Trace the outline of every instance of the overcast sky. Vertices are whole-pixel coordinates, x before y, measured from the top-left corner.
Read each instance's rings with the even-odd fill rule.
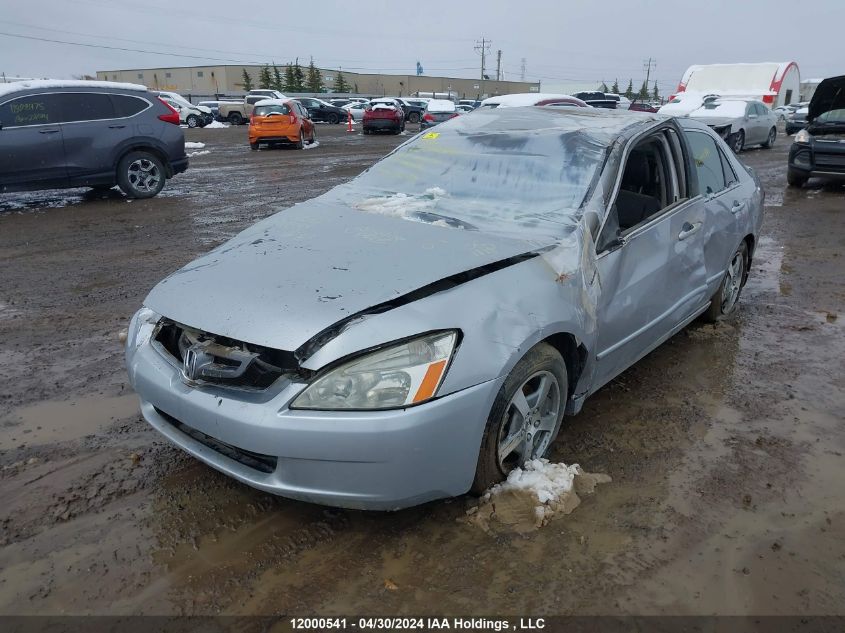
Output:
[[[197,3],[169,0],[0,0],[0,71],[9,76],[61,78],[94,73],[99,70],[202,65],[208,63],[256,63],[314,59],[318,66],[390,73],[413,74],[418,59],[428,75],[478,77],[481,57],[473,48],[482,37],[492,40],[489,72],[495,76],[495,53],[501,48],[505,79],[520,79],[522,58],[526,59],[526,79],[545,83],[618,81],[623,91],[630,77],[637,87],[645,78],[644,63],[649,57],[657,60],[653,73],[663,94],[673,90],[689,64],[724,62],[797,61],[803,78],[845,74],[841,32],[845,19],[845,0],[816,0],[803,4],[790,0],[555,0],[544,2],[525,0],[425,0],[418,2],[367,0],[260,0],[202,0]]]

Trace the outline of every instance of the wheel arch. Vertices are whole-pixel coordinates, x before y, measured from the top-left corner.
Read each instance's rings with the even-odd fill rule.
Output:
[[[563,358],[567,369],[568,395],[568,399],[572,398],[587,362],[588,354],[587,347],[572,334],[567,332],[559,332],[546,337],[540,342],[548,344],[557,350]]]

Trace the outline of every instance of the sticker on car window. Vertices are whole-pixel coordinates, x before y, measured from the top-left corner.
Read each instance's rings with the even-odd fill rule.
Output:
[[[440,134],[435,132],[429,132],[422,136],[423,139],[427,139],[429,140],[438,138]]]

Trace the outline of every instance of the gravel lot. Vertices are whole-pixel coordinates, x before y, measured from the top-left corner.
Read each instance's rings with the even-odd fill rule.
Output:
[[[767,191],[766,223],[738,318],[728,325],[694,324],[600,391],[564,428],[551,458],[613,477],[571,513],[538,530],[482,529],[464,520],[470,498],[436,502],[397,513],[380,514],[328,509],[269,496],[234,482],[169,446],[141,420],[126,380],[117,334],[157,280],[263,217],[325,191],[357,174],[408,137],[349,135],[343,126],[319,125],[316,149],[249,151],[245,127],[186,131],[187,140],[207,144],[186,173],[174,178],[156,200],[128,201],[116,191],[102,198],[77,190],[0,196],[0,614],[353,614],[845,614],[845,457],[844,241],[845,189],[814,184],[800,191],[786,189],[787,139],[781,136],[772,150],[749,150],[740,156],[760,173]]]

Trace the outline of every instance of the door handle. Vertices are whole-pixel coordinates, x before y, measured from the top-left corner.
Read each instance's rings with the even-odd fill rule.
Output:
[[[109,128],[112,129],[123,129],[127,126],[123,125],[110,125]]]
[[[39,130],[39,133],[42,134],[50,134],[57,133],[60,131],[57,129],[51,129],[47,130]]]
[[[731,206],[731,211],[733,214],[737,214],[745,208],[745,203],[743,202],[734,201],[732,207]]]
[[[698,222],[694,223],[685,222],[681,230],[678,235],[678,240],[684,240],[686,239],[698,231],[702,227],[702,222]]]

